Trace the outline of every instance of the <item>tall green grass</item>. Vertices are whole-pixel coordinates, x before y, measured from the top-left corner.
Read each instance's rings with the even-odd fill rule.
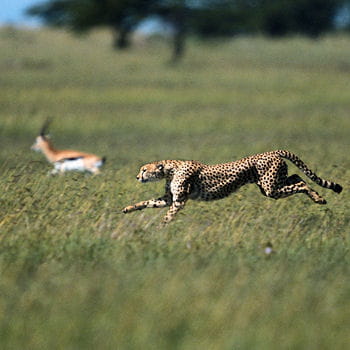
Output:
[[[83,37],[73,37],[64,32],[47,30],[23,31],[4,27],[0,32],[0,270],[0,349],[280,349],[345,349],[349,343],[350,310],[349,227],[349,168],[350,46],[348,37],[326,37],[317,41],[303,39],[271,40],[260,38],[238,38],[232,41],[202,44],[192,40],[182,64],[168,65],[169,47],[161,41],[140,40],[127,52],[114,52],[110,47],[108,34],[102,31]],[[345,190],[339,195],[313,185],[328,201],[327,207],[315,205],[306,196],[298,195],[278,201],[265,198],[254,184],[244,187],[228,198],[215,202],[190,202],[170,225],[161,229],[156,228],[166,209],[151,209],[126,215],[120,212],[124,206],[160,195],[163,190],[163,183],[139,184],[135,178],[140,165],[157,159],[194,159],[213,164],[283,147],[299,155],[320,177],[341,183]],[[96,177],[72,173],[56,177],[47,176],[50,166],[41,155],[28,150],[46,117],[54,117],[50,135],[57,148],[74,148],[108,156],[102,175]],[[273,254],[265,254],[265,245],[272,243]],[[290,163],[291,174],[299,171]]]

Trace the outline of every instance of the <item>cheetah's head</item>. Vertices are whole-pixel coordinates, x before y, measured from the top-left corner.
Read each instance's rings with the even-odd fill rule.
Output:
[[[139,172],[137,176],[136,175],[137,180],[143,183],[146,182],[157,181],[162,179],[165,177],[164,166],[161,162],[153,162],[155,163],[150,163],[145,165],[141,167]]]

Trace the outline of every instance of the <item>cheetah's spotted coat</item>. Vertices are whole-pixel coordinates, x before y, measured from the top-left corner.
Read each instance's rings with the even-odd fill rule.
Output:
[[[288,159],[298,167],[303,173],[320,186],[331,189],[339,194],[343,189],[339,184],[321,179],[313,172],[294,154],[285,150],[277,150],[247,157],[237,161],[214,165],[208,165],[195,161],[165,160],[150,163],[141,167],[137,180],[141,182],[157,181],[166,178],[164,197],[139,202],[123,209],[124,214],[137,210],[141,210],[145,208],[155,208],[170,207],[163,220],[164,224],[170,222],[179,210],[183,208],[188,199],[194,199],[207,201],[220,199],[226,197],[247,183],[256,183],[263,195],[276,199],[283,198],[298,193],[304,193],[316,203],[321,204],[326,204],[326,200],[321,197],[317,192],[310,188],[302,178],[296,174],[287,177],[287,165],[282,158]]]

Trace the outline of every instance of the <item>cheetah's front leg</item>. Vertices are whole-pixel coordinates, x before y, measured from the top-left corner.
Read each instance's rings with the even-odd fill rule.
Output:
[[[164,217],[162,221],[163,226],[164,225],[170,222],[175,216],[179,210],[183,209],[185,205],[185,201],[173,201],[168,211]]]
[[[176,178],[175,180],[171,186],[171,193],[173,194],[172,201],[172,202],[168,211],[164,217],[162,221],[162,225],[164,225],[170,222],[175,216],[178,212],[180,210],[184,208],[185,204],[188,199],[189,189],[189,185],[187,182],[183,181],[176,181]]]
[[[172,205],[171,204],[171,197],[169,196],[165,196],[157,199],[153,199],[139,202],[133,205],[125,207],[123,210],[123,213],[129,213],[137,210],[141,210],[147,208],[161,208]]]

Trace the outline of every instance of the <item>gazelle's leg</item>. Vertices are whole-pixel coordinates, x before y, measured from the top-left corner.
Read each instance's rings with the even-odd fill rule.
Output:
[[[89,172],[93,174],[93,175],[97,175],[101,173],[100,169],[98,167],[94,167],[90,169],[89,168]]]
[[[49,175],[55,175],[62,172],[62,167],[60,163],[54,163],[54,169],[52,169],[49,173]]]

